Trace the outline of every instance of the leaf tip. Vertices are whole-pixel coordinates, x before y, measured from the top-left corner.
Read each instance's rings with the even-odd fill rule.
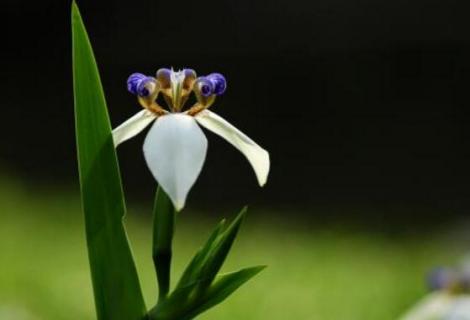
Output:
[[[259,266],[255,266],[250,269],[252,269],[254,274],[258,274],[259,273],[268,267],[267,265],[257,265]]]
[[[244,207],[243,207],[235,219],[232,224],[235,225],[240,225],[242,223],[246,216],[248,207],[246,206]]]
[[[71,6],[71,17],[73,32],[75,32],[77,27],[81,24],[81,20],[82,20],[79,8],[75,0],[73,0]]]
[[[72,16],[73,15],[75,15],[79,13],[79,9],[77,4],[75,0],[72,0],[71,7]]]

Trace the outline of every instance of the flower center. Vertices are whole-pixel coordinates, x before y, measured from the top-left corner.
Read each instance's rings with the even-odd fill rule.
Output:
[[[141,106],[159,116],[169,113],[185,113],[191,116],[194,116],[203,110],[209,108],[215,101],[216,96],[223,94],[226,89],[226,80],[220,73],[213,73],[207,76],[197,77],[195,71],[191,69],[184,69],[178,72],[165,68],[157,70],[156,77],[147,76],[140,73],[135,73],[130,76],[127,81],[127,87],[130,92],[136,95]],[[191,106],[185,109],[185,106],[192,93],[197,101]],[[164,107],[156,101],[161,95],[167,107]]]

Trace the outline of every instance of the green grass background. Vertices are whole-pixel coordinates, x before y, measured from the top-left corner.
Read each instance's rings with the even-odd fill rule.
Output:
[[[253,207],[223,270],[228,271],[251,265],[266,263],[269,267],[220,305],[198,318],[202,320],[256,320],[316,319],[327,320],[380,320],[395,319],[426,292],[423,282],[424,275],[433,265],[452,264],[464,253],[463,242],[454,229],[442,228],[398,234],[391,234],[342,223],[315,223],[308,219],[296,219],[294,212],[261,210]],[[0,319],[27,320],[94,319],[94,311],[81,212],[77,193],[69,190],[26,186],[12,181],[0,182]],[[151,221],[149,217],[150,207],[131,206],[127,218],[128,230],[148,307],[154,303],[156,296],[156,284],[151,258]],[[179,275],[183,267],[208,235],[219,218],[232,218],[238,208],[234,208],[234,212],[208,215],[188,210],[178,216],[173,274]]]

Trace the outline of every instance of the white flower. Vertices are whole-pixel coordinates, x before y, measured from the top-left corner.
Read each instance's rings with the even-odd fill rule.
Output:
[[[270,165],[269,153],[247,136],[221,117],[207,109],[214,101],[216,96],[224,92],[226,86],[225,79],[219,74],[212,74],[206,77],[197,78],[193,70],[188,69],[178,72],[174,72],[167,69],[159,69],[156,78],[148,77],[141,74],[134,74],[129,77],[128,84],[129,91],[138,95],[139,102],[145,108],[113,130],[113,137],[115,146],[135,136],[153,122],[152,126],[147,135],[143,146],[144,156],[151,173],[170,198],[178,211],[184,207],[187,195],[199,175],[205,160],[207,149],[207,140],[200,126],[205,128],[225,139],[241,152],[249,161],[255,172],[259,185],[262,186],[266,183]],[[183,110],[184,104],[192,91],[196,95],[197,103],[187,110]],[[169,106],[169,112],[156,103],[156,99],[161,92]]]
[[[415,306],[403,316],[399,320],[470,320],[470,295],[466,294],[454,294],[442,291],[438,291],[430,294],[424,298]]]

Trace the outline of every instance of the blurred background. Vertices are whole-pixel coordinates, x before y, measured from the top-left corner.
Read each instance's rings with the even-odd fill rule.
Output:
[[[135,71],[152,75],[159,67],[192,68],[202,75],[217,71],[227,77],[229,88],[212,108],[271,152],[272,170],[266,188],[258,188],[254,174],[242,155],[220,138],[210,133],[208,158],[201,175],[177,224],[175,273],[179,271],[221,217],[231,218],[244,204],[250,204],[250,215],[226,270],[265,262],[270,268],[225,303],[200,319],[395,319],[425,293],[424,274],[437,264],[452,264],[467,252],[469,239],[469,146],[470,24],[464,1],[354,1],[338,0],[313,2],[304,0],[250,1],[85,1],[78,1],[92,42],[100,69],[113,127],[140,110],[135,98],[125,90],[126,78]],[[94,312],[78,193],[71,74],[70,1],[29,1],[7,0],[0,3],[2,39],[0,86],[3,98],[0,158],[0,319],[94,319]],[[129,208],[129,230],[148,303],[153,304],[156,291],[150,256],[150,209],[156,185],[144,162],[141,149],[145,134],[120,146],[118,153]]]

